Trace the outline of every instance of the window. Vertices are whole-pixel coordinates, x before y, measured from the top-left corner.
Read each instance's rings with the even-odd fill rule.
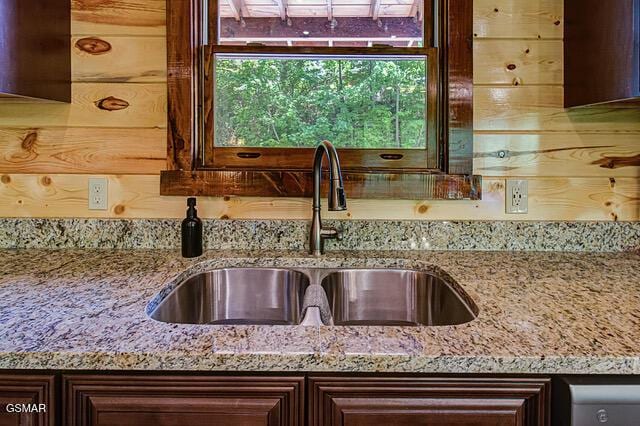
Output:
[[[427,63],[423,58],[378,57],[341,57],[303,56],[293,57],[233,55],[218,54],[214,64],[214,147],[314,148],[320,140],[329,139],[339,148],[369,149],[375,148],[424,149],[427,130],[426,85]]]
[[[315,0],[305,1],[269,0],[168,0],[169,91],[169,169],[162,177],[162,194],[257,195],[308,196],[312,151],[318,142],[327,138],[338,148],[350,195],[407,198],[478,198],[478,178],[471,176],[471,0]]]
[[[331,2],[319,0],[308,3],[283,3],[258,0],[208,0],[209,13],[207,54],[212,58],[205,82],[206,105],[212,104],[209,120],[214,123],[204,129],[202,167],[214,169],[308,169],[312,150],[319,141],[329,139],[339,149],[343,170],[438,169],[437,120],[437,85],[428,86],[431,81],[436,81],[438,68],[437,49],[423,46],[433,44],[433,22],[425,22],[424,8],[432,10],[431,0],[384,3],[378,0]]]

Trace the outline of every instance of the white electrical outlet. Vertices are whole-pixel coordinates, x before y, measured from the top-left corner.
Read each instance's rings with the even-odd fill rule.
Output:
[[[528,214],[528,181],[524,180],[506,180],[506,214]]]
[[[88,204],[89,210],[108,210],[108,189],[107,178],[89,178],[88,199]]]

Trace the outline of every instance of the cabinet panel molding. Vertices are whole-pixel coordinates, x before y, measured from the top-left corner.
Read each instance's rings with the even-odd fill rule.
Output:
[[[55,383],[54,376],[46,375],[0,374],[0,426],[54,426],[55,422],[56,408],[56,404],[54,395]],[[46,412],[17,413],[8,411],[6,406],[10,404],[25,404],[30,406],[44,404],[46,408]]]
[[[546,379],[464,378],[367,378],[310,377],[309,382],[310,396],[309,425],[320,426],[432,425],[463,425],[473,421],[474,425],[535,426],[550,425],[548,405],[550,394],[550,381]]]
[[[153,424],[157,426],[184,424],[195,426],[215,424],[225,426],[302,426],[304,412],[304,379],[300,377],[255,377],[141,376],[92,376],[70,375],[63,378],[64,399],[63,420],[66,426],[131,426],[143,424]]]

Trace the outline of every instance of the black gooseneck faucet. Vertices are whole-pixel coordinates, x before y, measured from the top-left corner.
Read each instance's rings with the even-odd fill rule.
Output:
[[[321,209],[320,194],[322,174],[322,161],[325,156],[328,158],[329,166],[329,180],[328,209],[331,211],[341,211],[346,210],[346,199],[338,154],[333,145],[328,141],[322,141],[316,148],[313,163],[313,214],[310,232],[309,250],[312,255],[317,256],[324,254],[324,240],[329,239],[342,240],[342,231],[332,227],[323,228],[321,220]]]

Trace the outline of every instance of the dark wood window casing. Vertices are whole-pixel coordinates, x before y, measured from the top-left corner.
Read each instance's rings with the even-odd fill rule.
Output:
[[[257,148],[213,147],[213,60],[216,53],[322,55],[350,56],[375,55],[425,57],[427,62],[427,136],[424,149],[339,149],[347,196],[351,198],[438,199],[481,199],[481,178],[472,174],[473,146],[473,128],[472,0],[423,0],[425,14],[424,47],[393,47],[389,46],[357,47],[288,47],[252,45],[240,46],[217,45],[218,0],[167,0],[168,92],[168,170],[161,172],[161,195],[167,195],[308,197],[312,195],[312,148]]]

